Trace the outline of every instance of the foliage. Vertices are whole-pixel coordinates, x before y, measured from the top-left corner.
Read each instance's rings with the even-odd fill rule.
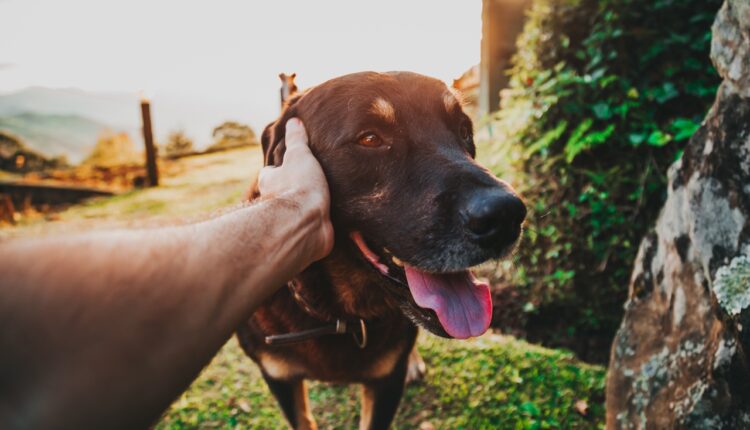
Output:
[[[233,121],[226,121],[214,129],[212,135],[214,139],[214,143],[209,147],[209,151],[218,149],[257,144],[259,143],[254,132],[250,126]]]
[[[142,163],[142,157],[126,133],[118,133],[114,134],[106,133],[101,135],[93,149],[81,164],[92,166],[108,167],[122,165]]]
[[[512,282],[525,292],[529,314],[525,327],[532,338],[574,348],[585,357],[606,360],[607,346],[619,323],[631,268],[640,239],[655,218],[665,196],[666,168],[679,156],[686,141],[698,127],[715,94],[718,80],[709,60],[711,22],[722,2],[715,0],[540,0],[534,2],[526,27],[520,37],[512,71],[510,88],[504,92],[501,109],[491,126],[500,133],[485,151],[497,174],[518,177],[519,188],[531,208],[525,239],[518,255],[519,265]],[[589,336],[604,338],[599,355],[574,342]]]
[[[21,138],[10,132],[6,131],[0,130],[0,170],[19,172],[41,171],[47,169],[66,167],[68,164],[67,159],[63,156],[48,158],[38,152],[28,148]]]
[[[425,334],[418,347],[428,366],[428,374],[423,382],[408,386],[394,423],[393,429],[416,429],[424,422],[430,422],[436,429],[594,429],[603,427],[604,368],[576,362],[570,353],[548,350],[508,338],[489,336],[469,341],[446,340]],[[157,425],[157,429],[213,428],[237,428],[266,429],[285,428],[285,422],[278,407],[266,387],[257,368],[232,340],[187,392],[180,397]],[[359,391],[356,386],[334,386],[312,382],[310,390],[312,409],[320,428],[341,429],[356,428],[359,412]],[[576,402],[589,405],[585,418],[576,409]]]
[[[164,148],[167,156],[172,156],[190,153],[194,151],[194,146],[193,141],[182,131],[178,130],[170,133],[167,138],[167,142]]]

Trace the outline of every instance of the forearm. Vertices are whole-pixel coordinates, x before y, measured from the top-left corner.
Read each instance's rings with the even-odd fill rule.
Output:
[[[292,202],[276,199],[245,207],[208,222],[166,229],[103,233],[62,238],[7,243],[0,246],[0,372],[4,373],[0,390],[0,415],[11,410],[31,425],[47,427],[63,423],[95,426],[103,421],[129,428],[150,422],[192,380],[254,307],[308,262],[302,249],[311,230],[319,227],[316,216],[301,213]],[[55,423],[43,421],[47,416],[62,421]],[[123,417],[123,422],[113,422],[112,417]]]

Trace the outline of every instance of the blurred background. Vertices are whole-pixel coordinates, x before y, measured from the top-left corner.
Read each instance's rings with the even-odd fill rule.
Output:
[[[129,133],[133,139],[139,135],[140,119],[136,104],[141,93],[155,102],[155,136],[164,141],[171,130],[181,129],[201,149],[211,142],[211,130],[224,120],[240,120],[259,130],[278,115],[278,73],[299,71],[301,89],[340,75],[363,70],[411,70],[449,81],[479,61],[481,26],[481,2],[431,4],[427,1],[366,3],[341,1],[309,2],[300,1],[255,3],[231,1],[201,2],[135,0],[127,2],[76,0],[62,3],[50,0],[7,0],[0,2],[0,12],[6,19],[0,31],[2,62],[0,66],[0,114],[76,115],[79,123],[70,118],[70,128],[82,131],[100,126]],[[72,139],[38,148],[54,155],[67,155],[73,163],[82,160],[86,152],[85,143]],[[21,128],[24,118],[16,118]],[[34,118],[36,122],[50,118]]]
[[[622,319],[630,275],[640,241],[654,223],[667,194],[667,168],[678,159],[713,102],[720,79],[709,59],[712,23],[722,3],[718,0],[538,0],[288,1],[278,2],[200,1],[0,0],[0,225],[0,239],[82,229],[154,225],[198,219],[238,202],[262,162],[257,135],[280,111],[280,73],[296,73],[295,83],[301,90],[342,74],[364,70],[408,70],[437,77],[464,94],[466,109],[475,121],[480,161],[516,187],[528,202],[530,213],[521,248],[511,260],[483,265],[477,272],[493,283],[495,333],[469,342],[448,342],[423,335],[419,345],[430,370],[426,381],[408,389],[395,424],[396,428],[600,428],[604,424],[604,371],[613,337]],[[278,428],[284,421],[255,369],[232,340],[197,382],[173,406],[156,428]],[[350,428],[357,419],[356,390],[315,384],[311,396],[321,428]]]

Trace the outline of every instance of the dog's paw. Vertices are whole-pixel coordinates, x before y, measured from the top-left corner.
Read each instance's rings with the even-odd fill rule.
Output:
[[[426,372],[426,365],[424,361],[420,355],[414,347],[409,356],[409,361],[407,369],[406,384],[414,383],[420,381],[425,378]]]

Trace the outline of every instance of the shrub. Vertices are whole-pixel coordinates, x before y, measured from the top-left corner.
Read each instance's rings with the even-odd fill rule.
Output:
[[[654,220],[665,196],[666,169],[681,153],[682,147],[699,125],[714,96],[719,81],[709,61],[711,23],[722,2],[718,0],[535,0],[515,55],[510,87],[503,93],[501,108],[490,126],[499,133],[482,152],[499,175],[516,176],[519,189],[528,202],[530,213],[515,272],[504,275],[522,293],[527,313],[523,328],[531,339],[541,340],[551,345],[572,347],[585,359],[606,360],[609,343],[621,319],[631,267],[640,239]]]
[[[214,129],[212,135],[214,139],[214,143],[209,148],[209,150],[218,150],[228,148],[257,144],[259,143],[254,132],[250,126],[233,121],[226,121]]]
[[[170,133],[167,138],[167,142],[164,148],[167,156],[170,157],[190,153],[194,151],[194,145],[192,140],[182,131],[177,130]]]
[[[126,133],[104,133],[98,140],[96,144],[90,153],[82,163],[83,165],[103,167],[107,167],[132,164],[137,164],[142,162],[142,155],[137,151],[135,146]]]

